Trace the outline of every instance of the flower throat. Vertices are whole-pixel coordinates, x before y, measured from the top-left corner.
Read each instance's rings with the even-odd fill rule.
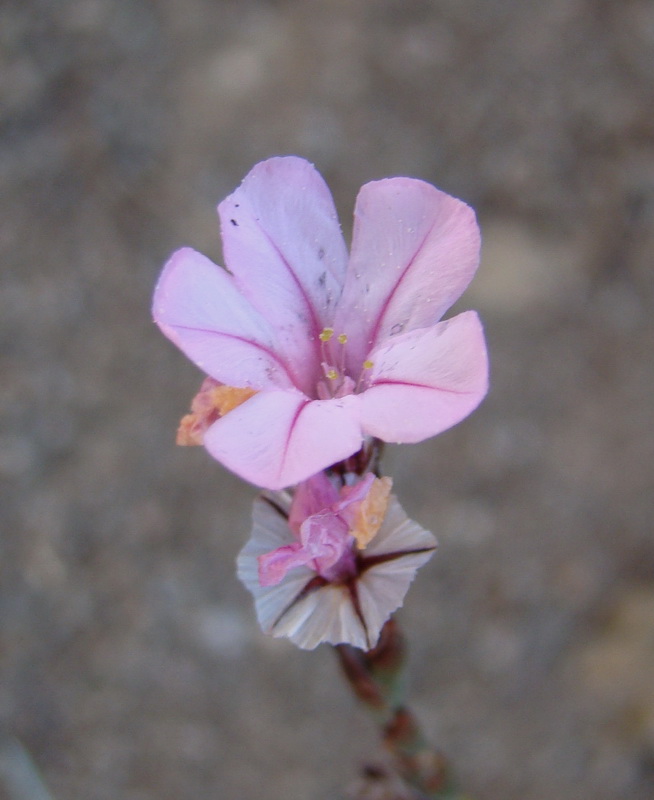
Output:
[[[347,334],[342,333],[335,337],[333,328],[325,327],[319,335],[320,345],[321,366],[324,378],[318,381],[317,388],[318,398],[324,400],[356,393],[360,391],[367,380],[369,371],[373,366],[373,362],[369,360],[364,361],[361,372],[356,383],[346,372],[345,361],[345,346],[348,340]]]

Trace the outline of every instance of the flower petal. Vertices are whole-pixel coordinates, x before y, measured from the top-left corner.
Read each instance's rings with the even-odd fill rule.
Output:
[[[334,329],[348,334],[348,367],[355,375],[370,350],[391,336],[434,324],[462,293],[471,280],[478,265],[480,236],[473,210],[464,203],[419,180],[404,178],[393,178],[365,184],[357,197],[351,257],[342,297],[337,310]]]
[[[487,392],[488,380],[488,362],[483,331],[477,313],[469,311],[427,329],[410,332],[380,347],[369,356],[374,365],[370,373],[371,386],[361,396],[361,422],[365,433],[389,442],[417,442],[441,432],[462,420],[479,404]]]
[[[395,496],[391,496],[389,506],[383,524],[364,552],[364,559],[370,566],[364,569],[357,585],[359,604],[367,628],[370,648],[376,644],[382,627],[391,614],[402,605],[405,596],[418,568],[430,559],[437,546],[435,536],[407,517]]]
[[[244,479],[264,488],[278,489],[295,484],[347,457],[359,449],[362,437],[358,416],[358,397],[352,395],[323,401],[311,401],[297,391],[265,391],[257,394],[219,420],[205,433],[204,444],[214,457]]]
[[[270,632],[274,624],[316,574],[307,567],[298,567],[286,575],[280,584],[264,587],[259,582],[258,557],[283,546],[291,544],[294,540],[288,526],[286,519],[264,500],[256,499],[253,506],[253,529],[251,538],[239,554],[237,561],[237,573],[239,578],[254,597],[256,614],[263,632]]]
[[[395,496],[391,495],[387,512],[381,527],[376,535],[367,546],[363,554],[364,560],[394,553],[411,553],[421,550],[434,551],[437,546],[437,541],[433,534],[422,527],[408,517]]]
[[[328,585],[309,593],[290,606],[269,632],[276,637],[286,636],[301,649],[313,649],[322,642],[333,644],[347,643],[363,649],[368,649],[366,632],[355,610],[347,587],[343,585]]]
[[[338,500],[339,492],[324,472],[319,472],[298,485],[293,495],[289,516],[289,526],[298,536],[302,524],[308,517],[321,511],[332,507]]]
[[[273,332],[269,325],[240,294],[228,273],[199,253],[187,247],[174,253],[166,265],[156,286],[153,301],[153,317],[163,332],[201,369],[220,382],[231,386],[250,387],[258,390],[269,387],[281,388],[293,385],[292,375],[287,365],[278,354]]]
[[[381,629],[392,613],[400,607],[419,567],[428,561],[433,554],[432,550],[419,553],[405,555],[379,564],[369,569],[362,575],[357,584],[359,603],[362,615],[365,620],[368,637],[367,649],[374,647],[378,640]]]
[[[309,162],[296,157],[278,157],[262,162],[254,167],[237,190],[219,205],[225,261],[241,291],[277,331],[286,356],[307,371],[315,370],[319,363],[319,334],[331,321],[335,304],[340,295],[347,261],[347,253],[330,191],[321,176]]]
[[[259,575],[259,581],[262,586],[271,586],[279,584],[290,570],[302,566],[308,566],[313,560],[310,554],[306,553],[299,542],[294,542],[262,555],[258,557]]]

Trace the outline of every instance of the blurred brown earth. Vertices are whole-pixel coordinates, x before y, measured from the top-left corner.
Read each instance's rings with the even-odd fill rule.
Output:
[[[477,207],[485,236],[483,267],[461,306],[478,308],[485,321],[492,359],[492,392],[477,414],[431,442],[388,452],[385,465],[408,512],[440,537],[440,552],[418,577],[402,616],[412,644],[412,698],[430,736],[451,756],[467,790],[479,800],[650,800],[654,781],[653,297],[654,209],[654,4],[647,0],[123,0],[4,0],[0,5],[0,217],[1,281],[0,798],[42,800],[19,756],[28,752],[55,800],[261,800],[336,800],[377,745],[372,725],[353,706],[328,647],[308,654],[259,633],[249,597],[234,576],[233,560],[248,532],[252,490],[196,449],[174,447],[174,429],[202,377],[152,326],[148,304],[158,271],[170,251],[185,243],[221,260],[214,208],[255,162],[273,154],[296,153],[314,161],[332,187],[347,231],[357,187],[369,179],[402,174],[425,178]]]

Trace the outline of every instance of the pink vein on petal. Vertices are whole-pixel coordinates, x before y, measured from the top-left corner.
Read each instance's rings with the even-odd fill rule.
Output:
[[[297,287],[308,311],[315,341],[314,348],[319,354],[319,341],[318,336],[321,331],[322,327],[318,319],[317,313],[307,292],[292,266],[281,250],[275,242],[273,238],[263,226],[258,218],[255,218],[255,222],[271,246],[275,251],[281,260]]]
[[[295,386],[300,388],[289,365],[284,361],[280,357],[275,351],[268,347],[251,339],[235,334],[180,324],[168,323],[169,326],[175,329],[204,333],[210,335],[223,337],[242,342],[260,350],[268,355],[280,365],[286,373],[289,379]]]
[[[388,379],[380,379],[372,382],[370,388],[385,385],[395,385],[427,389],[447,393],[458,395],[465,395],[473,393],[475,392],[472,390],[460,390],[418,383],[411,381],[407,381]]]
[[[387,295],[378,313],[376,321],[373,327],[369,338],[370,348],[372,349],[376,340],[385,315],[396,292],[421,251],[436,225],[436,219],[431,225],[409,261],[407,265],[398,278],[394,286]]]
[[[302,412],[311,401],[309,400],[305,400],[299,405],[289,426],[287,435],[282,454],[280,458],[280,467],[277,474],[281,476],[284,469],[290,443],[294,429]]]

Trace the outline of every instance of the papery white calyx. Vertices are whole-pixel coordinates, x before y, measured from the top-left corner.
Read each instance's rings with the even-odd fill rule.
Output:
[[[375,646],[384,623],[401,604],[418,568],[430,558],[437,546],[433,535],[408,518],[395,497],[384,490],[388,501],[379,502],[378,486],[390,479],[375,479],[369,475],[353,487],[346,486],[337,491],[325,475],[321,474],[300,485],[293,502],[287,493],[263,497],[254,503],[252,536],[237,559],[238,576],[254,596],[257,618],[264,632],[277,637],[287,637],[302,649],[312,649],[322,642],[337,644],[346,643],[365,650]],[[356,535],[371,517],[378,517],[367,530],[375,530],[362,547]],[[326,504],[318,510],[319,498]],[[347,504],[348,495],[356,499]]]

